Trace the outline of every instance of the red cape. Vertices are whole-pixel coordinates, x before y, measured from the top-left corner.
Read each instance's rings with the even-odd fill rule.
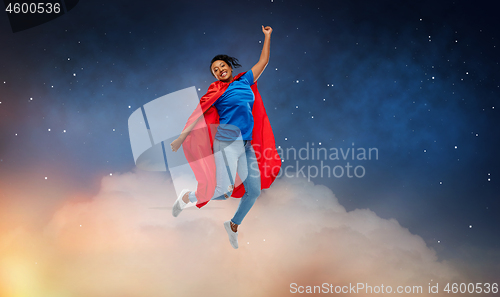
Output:
[[[189,126],[201,116],[204,116],[205,121],[200,120],[194,127],[183,142],[183,151],[195,175],[198,184],[196,192],[196,196],[198,200],[196,206],[200,208],[207,204],[214,195],[216,184],[216,177],[215,162],[213,154],[213,142],[219,121],[219,116],[215,107],[212,106],[226,90],[230,83],[216,81],[210,85],[206,94],[200,99],[200,103],[188,120],[184,129]],[[252,112],[254,120],[254,124],[251,143],[255,151],[261,176],[261,189],[269,188],[275,179],[279,172],[281,167],[281,159],[276,149],[274,135],[261,98],[257,88],[257,82],[251,86],[255,99]],[[245,192],[244,186],[237,175],[236,182],[237,186],[232,193],[232,197],[237,198],[241,198]],[[241,77],[244,73],[240,73],[231,82]]]

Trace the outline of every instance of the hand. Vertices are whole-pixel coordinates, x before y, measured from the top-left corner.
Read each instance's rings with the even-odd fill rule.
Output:
[[[269,26],[264,27],[262,24],[262,29],[263,33],[267,36],[270,36],[273,30],[271,30],[273,29]]]
[[[173,152],[177,152],[177,151],[180,147],[182,144],[183,140],[181,138],[177,138],[177,139],[173,141],[170,145],[171,145],[171,148]]]

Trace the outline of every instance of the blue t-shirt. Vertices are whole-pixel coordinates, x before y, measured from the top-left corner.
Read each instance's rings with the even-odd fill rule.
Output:
[[[251,141],[254,123],[252,112],[254,100],[254,95],[250,86],[254,84],[254,79],[253,72],[249,70],[237,80],[231,83],[223,94],[214,104],[218,112],[220,123],[215,138],[222,141],[232,141],[238,138],[241,130],[242,139]]]

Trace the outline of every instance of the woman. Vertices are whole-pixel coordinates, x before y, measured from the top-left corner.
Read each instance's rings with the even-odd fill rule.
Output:
[[[238,248],[238,227],[260,194],[262,188],[268,188],[277,176],[281,165],[281,161],[274,145],[274,137],[255,83],[268,64],[270,52],[270,39],[273,28],[261,26],[265,37],[264,44],[259,61],[248,71],[233,77],[233,69],[241,66],[236,58],[225,55],[219,55],[213,58],[210,65],[211,74],[218,80],[209,87],[208,93],[200,99],[201,110],[207,126],[211,123],[219,123],[209,152],[213,154],[215,165],[215,174],[210,170],[210,164],[198,170],[193,164],[208,154],[204,152],[194,156],[191,151],[198,151],[204,144],[197,139],[194,146],[187,139],[193,138],[202,117],[200,112],[192,114],[180,136],[170,144],[174,153],[183,145],[185,153],[198,181],[198,191],[183,190],[174,204],[172,213],[176,218],[189,202],[197,203],[198,208],[204,205],[210,200],[223,200],[231,196],[236,197],[242,197],[234,217],[224,223],[232,248]],[[206,180],[215,175],[215,180],[213,188]],[[238,180],[244,181],[239,185]]]

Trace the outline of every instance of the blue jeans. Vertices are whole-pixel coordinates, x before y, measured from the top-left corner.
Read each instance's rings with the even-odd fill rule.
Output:
[[[243,219],[254,204],[261,191],[260,173],[255,153],[250,141],[236,140],[232,142],[228,141],[222,141],[214,139],[214,155],[216,167],[216,178],[217,184],[213,198],[210,200],[226,200],[225,194],[229,197],[232,192],[231,186],[234,185],[234,180],[237,172],[244,185],[246,191],[241,199],[235,214],[231,221],[235,224],[240,225]],[[196,203],[197,199],[194,191],[190,191],[189,198],[191,202]]]

